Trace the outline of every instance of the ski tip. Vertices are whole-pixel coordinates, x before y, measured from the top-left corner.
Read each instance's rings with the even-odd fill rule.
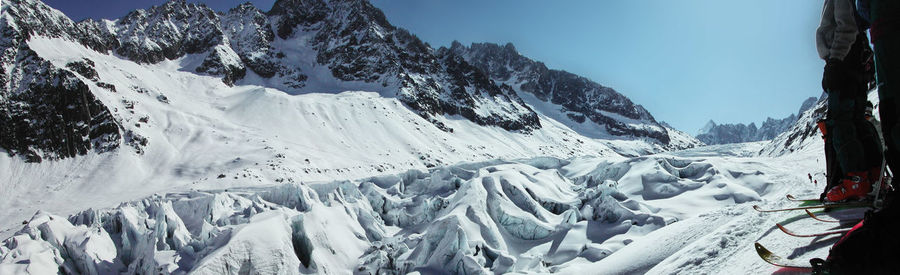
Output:
[[[762,211],[762,208],[758,205],[753,205],[753,209],[754,209],[758,211]]]
[[[781,230],[786,233],[790,234],[791,232],[786,228],[782,225],[778,223],[776,223],[776,226]]]
[[[791,236],[800,237],[812,237],[810,236],[797,234],[789,230],[782,225],[777,223],[776,222],[776,226],[784,233]]]
[[[807,209],[806,211],[807,215],[814,219],[818,221],[825,222],[840,222],[840,220],[829,220],[821,218],[811,211]]]
[[[817,215],[816,215],[811,211],[809,209],[805,209],[805,211],[807,214],[808,215],[813,218],[817,218]]]
[[[760,256],[764,256],[764,258],[767,256],[772,255],[772,252],[770,251],[758,242],[755,243],[755,248],[758,253]]]
[[[794,268],[800,270],[807,271],[811,269],[811,267],[805,265],[792,260],[788,260],[777,255],[770,251],[758,242],[755,243],[755,248],[759,256],[766,262],[773,265],[786,268]]]
[[[792,200],[796,200],[796,197],[792,196],[794,195],[788,194],[786,195],[787,199]]]

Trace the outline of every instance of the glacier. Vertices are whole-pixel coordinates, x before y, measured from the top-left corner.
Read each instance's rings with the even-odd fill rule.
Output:
[[[698,210],[758,201],[773,189],[748,178],[769,177],[766,172],[737,169],[724,161],[666,155],[611,161],[604,158],[584,157],[567,160],[549,157],[503,161],[473,162],[353,180],[295,183],[201,191],[173,192],[124,203],[111,208],[89,209],[65,217],[39,211],[3,243],[0,270],[28,273],[43,270],[64,270],[71,273],[102,274],[111,272],[154,273],[237,274],[247,273],[276,274],[342,273],[349,270],[362,274],[381,274],[437,271],[456,273],[555,272],[575,261],[601,261],[651,232],[692,218]],[[693,212],[670,205],[693,205]]]

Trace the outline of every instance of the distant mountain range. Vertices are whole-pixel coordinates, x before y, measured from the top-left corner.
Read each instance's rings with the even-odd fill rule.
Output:
[[[737,143],[770,140],[794,126],[798,119],[803,113],[816,105],[817,98],[811,97],[803,102],[797,114],[792,114],[787,117],[780,119],[769,118],[758,128],[754,122],[747,125],[741,123],[735,124],[718,124],[711,119],[696,135],[697,139],[708,145]]]

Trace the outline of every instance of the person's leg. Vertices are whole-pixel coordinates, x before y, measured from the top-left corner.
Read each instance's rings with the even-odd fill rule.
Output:
[[[870,172],[868,164],[869,160],[865,155],[865,147],[859,135],[868,122],[863,119],[864,106],[862,96],[864,90],[848,77],[845,86],[834,87],[829,91],[828,114],[833,130],[832,136],[834,147],[841,169],[845,173],[838,175],[840,179],[839,185],[831,188],[826,192],[825,200],[833,202],[858,199],[864,198],[873,189],[869,177]]]
[[[856,126],[857,133],[857,137],[860,141],[863,147],[865,162],[865,166],[867,170],[875,173],[870,173],[869,177],[873,182],[880,178],[878,173],[881,168],[883,157],[883,148],[878,132],[873,124],[866,119],[865,110],[868,103],[866,85],[865,83],[860,83],[858,88],[860,92],[855,100],[857,109],[854,113],[853,121]]]
[[[830,91],[828,99],[828,117],[831,125],[833,142],[840,167],[846,173],[861,172],[866,170],[864,155],[864,148],[857,135],[857,124],[854,120],[858,105],[857,99],[849,89],[843,89],[843,91]]]

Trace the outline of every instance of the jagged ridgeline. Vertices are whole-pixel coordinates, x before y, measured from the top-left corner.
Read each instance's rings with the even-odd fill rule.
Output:
[[[647,111],[612,89],[567,72],[549,69],[543,64],[520,55],[512,45],[475,44],[468,48],[456,43],[450,48],[434,49],[407,31],[390,24],[381,11],[365,0],[278,0],[267,13],[247,3],[225,12],[217,12],[203,5],[174,0],[159,6],[133,11],[116,20],[86,20],[77,22],[37,0],[4,0],[0,28],[0,145],[9,155],[21,155],[34,162],[82,155],[92,150],[102,152],[115,149],[124,143],[134,146],[147,142],[129,134],[104,103],[94,96],[93,86],[115,89],[95,73],[91,59],[64,66],[55,66],[32,51],[28,43],[34,37],[57,38],[75,41],[90,49],[142,64],[154,64],[168,60],[184,60],[182,70],[218,77],[227,85],[261,85],[293,94],[358,90],[378,92],[384,96],[395,97],[442,130],[452,132],[442,121],[448,116],[457,115],[481,125],[528,134],[542,125],[537,111],[521,97],[527,94],[545,102],[577,124],[590,123],[608,138],[625,139],[643,138],[663,145],[670,145],[669,133]]]
[[[725,144],[771,140],[785,132],[791,130],[806,111],[815,107],[819,99],[813,97],[809,97],[803,102],[798,112],[781,119],[768,118],[758,128],[754,122],[747,125],[742,123],[734,124],[718,124],[711,120],[699,131],[696,138],[708,145]]]

